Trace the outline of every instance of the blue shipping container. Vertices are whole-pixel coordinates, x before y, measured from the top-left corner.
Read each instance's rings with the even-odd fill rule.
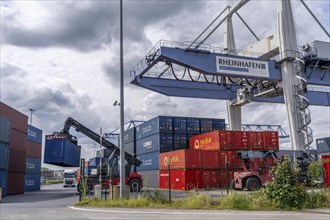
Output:
[[[32,158],[28,157],[26,157],[26,162],[25,173],[28,174],[40,174],[41,172],[41,159]]]
[[[152,119],[136,127],[136,140],[158,133],[173,133],[173,122],[172,117],[166,116],[159,116],[157,117]]]
[[[134,156],[136,152],[135,143],[136,142],[129,142],[131,143],[126,143],[124,144],[124,148],[125,152],[126,152],[131,155]]]
[[[225,119],[212,119],[212,129],[213,131],[218,130],[225,130]]]
[[[190,134],[200,134],[200,120],[201,119],[197,118],[188,117],[187,120],[187,133]]]
[[[6,170],[8,169],[9,155],[9,144],[2,142],[0,142],[0,169],[4,169]]]
[[[41,174],[25,174],[24,177],[24,192],[40,190],[40,184]]]
[[[0,186],[2,189],[2,195],[0,196],[5,197],[6,197],[7,187],[7,181],[8,175],[8,171],[3,169],[0,169]]]
[[[186,134],[187,132],[187,118],[185,117],[173,117],[173,128],[174,134]]]
[[[201,118],[203,119],[200,119],[200,123],[201,133],[205,133],[208,132],[213,131],[213,123],[212,119],[205,118]]]
[[[137,171],[142,170],[158,170],[159,168],[159,152],[151,152],[153,153],[142,154],[137,156],[137,160],[138,159],[143,163],[138,167],[136,167],[136,168]]]
[[[165,134],[160,133],[149,136],[142,139],[137,140],[136,143],[136,154],[138,155],[157,151],[164,152],[172,151],[173,149],[173,135],[171,134]]]
[[[174,148],[172,149],[176,150],[185,149],[189,149],[188,138],[186,134],[174,134],[174,138],[173,136],[174,142]]]
[[[95,158],[91,158],[89,161],[89,166],[96,166],[97,167],[99,165],[100,161],[100,157],[93,157]],[[106,160],[106,158],[102,157],[101,163],[104,163]]]
[[[330,153],[330,137],[326,137],[324,138],[316,139],[316,144],[318,153]]]
[[[45,151],[44,156],[44,163],[46,163],[54,165],[72,167],[79,167],[80,165],[80,161],[81,147],[73,143],[65,137],[59,136],[50,135],[46,135]]]
[[[125,145],[127,143],[134,142],[135,138],[135,129],[136,131],[135,127],[129,129],[125,131],[124,132],[124,141]]]
[[[5,117],[0,115],[0,141],[2,142],[9,143],[10,138],[11,122],[8,118]]]
[[[27,139],[36,143],[42,143],[42,130],[39,129],[31,125],[28,125],[28,130]]]

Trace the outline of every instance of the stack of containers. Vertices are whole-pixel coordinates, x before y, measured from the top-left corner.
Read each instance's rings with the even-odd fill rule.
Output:
[[[203,174],[204,178],[204,186],[212,188],[216,185],[216,181],[212,181],[212,179],[216,180],[216,170],[218,170],[218,175],[219,179],[217,183],[219,187],[225,187],[227,182],[227,176],[228,178],[228,183],[233,179],[234,173],[243,169],[243,161],[237,158],[237,151],[258,150],[279,150],[278,134],[274,131],[257,132],[243,131],[233,131],[221,130],[206,133],[194,136],[189,139],[189,144],[191,149],[196,149],[203,150],[204,156],[204,161],[208,160],[208,158],[213,158],[216,162],[216,156],[211,157],[215,153],[206,153],[206,151],[213,151],[217,152],[219,164],[214,166],[210,165],[211,166],[204,165],[205,174]],[[268,163],[271,165],[276,162],[269,159]],[[259,166],[263,165],[262,160]],[[213,173],[209,171],[213,169]],[[211,182],[207,180],[211,179]],[[211,154],[207,156],[206,154]]]
[[[202,163],[202,152],[198,150],[190,149],[182,149],[184,150],[179,150],[160,154],[159,165],[160,170],[159,173],[159,189],[168,189],[170,185],[170,188],[176,190],[190,190],[196,188],[203,188]],[[170,162],[170,172],[168,165]],[[169,182],[169,174],[170,176],[170,184]]]
[[[26,146],[26,163],[24,179],[24,190],[25,192],[29,191],[40,190],[41,167],[41,162],[42,140],[42,130],[39,129],[31,125],[28,125],[27,145]]]
[[[325,187],[330,188],[330,155],[322,155],[321,158],[322,158],[323,172],[324,183]]]
[[[159,154],[163,152],[173,151],[173,121],[172,117],[164,116],[159,116],[136,127],[136,157],[143,163],[135,170],[143,176],[144,185],[149,187],[158,188],[159,186],[158,175],[159,177]]]
[[[24,181],[25,165],[26,149],[27,131],[28,117],[14,109],[3,103],[0,103],[0,107],[1,111],[0,114],[10,119],[11,121],[11,128],[9,146],[9,163],[8,167],[7,190],[7,195],[20,194],[24,193]]]
[[[0,165],[0,186],[2,189],[2,193],[1,197],[5,197],[6,195],[8,170],[9,152],[9,143],[10,137],[11,123],[9,119],[0,115]]]

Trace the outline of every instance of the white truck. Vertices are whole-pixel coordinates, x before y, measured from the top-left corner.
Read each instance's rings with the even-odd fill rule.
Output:
[[[64,176],[63,183],[63,187],[75,187],[77,182],[76,177],[77,179],[77,175],[75,170],[65,170],[63,176]]]

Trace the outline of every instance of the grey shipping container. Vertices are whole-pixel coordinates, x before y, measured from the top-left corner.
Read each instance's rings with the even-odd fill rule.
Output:
[[[5,117],[0,115],[0,141],[2,142],[9,143],[10,139],[10,137],[11,123],[9,119]]]
[[[27,134],[27,131],[28,117],[20,112],[11,107],[7,105],[2,102],[0,102],[0,115],[4,116],[9,119],[11,120],[11,127],[24,133]]]
[[[9,153],[9,145],[8,143],[0,142],[0,169],[4,169],[6,170],[8,169]]]
[[[157,151],[164,152],[172,151],[173,149],[173,136],[174,135],[170,134],[157,133],[157,134],[152,135],[136,141],[136,154],[138,155]]]
[[[159,152],[153,152],[151,153],[144,154],[140,155],[137,155],[137,159],[138,159],[143,163],[138,167],[136,167],[137,172],[138,171],[145,170],[158,170],[159,168]]]
[[[125,145],[127,143],[134,142],[135,140],[135,129],[136,131],[135,127],[129,129],[125,131],[124,132],[124,141]]]
[[[27,141],[28,140],[32,141],[38,143],[42,144],[40,143],[42,143],[42,130],[31,125],[28,125]]]
[[[40,174],[41,172],[41,159],[26,157],[26,161],[25,172],[27,174]]]
[[[168,133],[172,134],[173,132],[173,121],[172,117],[166,116],[159,116],[157,117],[145,122],[142,124],[136,127],[136,139],[138,140],[145,137],[158,133]]]
[[[9,150],[9,160],[8,171],[14,173],[24,173],[25,171],[25,161],[26,157],[25,153],[19,152],[20,151]]]
[[[152,188],[159,188],[159,170],[141,170],[138,172],[143,178],[143,187]]]
[[[324,138],[316,139],[317,152],[320,153],[330,153],[330,137],[326,137]]]
[[[45,147],[44,158],[44,163],[46,163],[54,165],[72,167],[79,167],[80,163],[80,161],[81,147],[76,145],[66,138],[68,137],[62,136],[46,135]]]
[[[2,195],[0,195],[2,197],[6,197],[7,187],[7,183],[8,171],[4,169],[0,169],[0,186],[2,189]]]

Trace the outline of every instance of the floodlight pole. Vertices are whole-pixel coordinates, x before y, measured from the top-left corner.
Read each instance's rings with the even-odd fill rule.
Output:
[[[120,165],[119,163],[120,169],[120,198],[124,198],[125,192],[125,177],[124,158],[124,153],[125,155],[124,146],[124,95],[124,89],[123,58],[123,0],[120,0]]]

